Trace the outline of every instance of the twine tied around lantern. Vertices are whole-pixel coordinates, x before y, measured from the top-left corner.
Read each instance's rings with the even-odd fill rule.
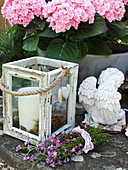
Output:
[[[14,96],[22,96],[35,95],[41,93],[46,92],[54,88],[58,83],[58,82],[62,80],[62,78],[66,76],[66,78],[69,74],[69,69],[67,68],[63,68],[65,67],[61,66],[62,70],[60,73],[53,82],[46,87],[37,89],[37,90],[28,91],[20,92],[13,91],[9,89],[7,89],[4,85],[2,81],[2,76],[0,79],[0,90],[6,93],[10,94]],[[67,81],[67,78],[66,79]]]

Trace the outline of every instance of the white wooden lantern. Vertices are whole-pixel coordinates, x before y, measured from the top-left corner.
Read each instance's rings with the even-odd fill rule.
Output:
[[[31,138],[33,142],[38,141],[42,141],[50,135],[54,135],[59,133],[63,130],[69,130],[74,127],[75,123],[75,113],[76,97],[76,93],[78,70],[78,64],[74,63],[57,60],[40,57],[36,56],[38,57],[33,57],[5,64],[3,64],[2,69],[3,74],[2,83],[2,88],[4,89],[20,92],[37,90],[39,89],[48,87],[56,78],[62,71],[61,66],[68,69],[69,73],[65,78],[64,76],[60,82],[54,87],[46,92],[39,93],[39,94],[24,96],[17,96],[6,93],[3,89],[3,95],[4,129],[4,133],[9,135],[20,139],[26,141],[27,137]],[[67,82],[70,86],[70,92],[68,97],[66,101],[58,102],[58,91],[61,85],[63,88]]]

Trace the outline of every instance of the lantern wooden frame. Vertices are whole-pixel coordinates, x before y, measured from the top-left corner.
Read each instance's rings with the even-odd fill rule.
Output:
[[[51,101],[52,93],[52,89],[47,92],[43,93],[40,94],[40,98],[39,119],[39,135],[37,136],[35,135],[20,129],[12,126],[12,95],[3,92],[3,104],[4,126],[4,133],[11,136],[15,137],[24,141],[28,138],[27,137],[31,138],[33,142],[37,141],[41,141],[48,137],[50,135],[54,135],[59,133],[63,130],[69,130],[73,128],[75,124],[75,116],[76,94],[77,83],[78,69],[78,64],[69,62],[51,59],[46,58],[37,56],[36,56],[34,57],[33,57],[16,61],[5,64],[4,63],[2,67],[3,79],[3,83],[6,88],[11,89],[12,89],[12,76],[34,81],[38,82],[40,88],[46,87],[50,84],[51,78],[54,75],[59,75],[61,71],[62,70],[61,65],[68,68],[69,69],[70,81],[70,85],[71,87],[69,96],[68,101],[67,122],[64,126],[59,129],[52,134],[51,133],[51,115],[52,105]],[[46,66],[54,67],[56,69],[46,72],[45,72],[38,70],[41,65]]]

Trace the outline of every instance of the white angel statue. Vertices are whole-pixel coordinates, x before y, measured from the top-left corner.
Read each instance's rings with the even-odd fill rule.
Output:
[[[120,105],[121,95],[118,91],[118,89],[124,81],[124,77],[123,73],[116,68],[107,68],[106,70],[102,71],[101,75],[99,76],[98,83],[98,88],[96,88],[97,83],[97,79],[95,77],[91,76],[85,79],[80,86],[78,94],[80,103],[84,106],[90,117],[96,124],[112,125],[114,124],[124,116],[124,111],[122,110]]]

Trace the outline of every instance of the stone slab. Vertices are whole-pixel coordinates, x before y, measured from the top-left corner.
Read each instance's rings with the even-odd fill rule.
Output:
[[[100,170],[104,168],[102,167],[105,167],[104,170],[108,170],[108,168],[112,168],[110,169],[114,170],[121,167],[122,163],[125,169],[127,169],[128,165],[128,154],[126,154],[124,153],[127,152],[128,152],[128,138],[125,137],[123,133],[121,134],[114,134],[114,142],[110,144],[96,148],[92,151],[91,151],[87,154],[82,154],[82,155],[84,159],[82,162],[76,162],[72,161],[62,166],[59,166],[55,169],[58,170],[68,170],[70,169],[75,170],[80,169],[93,170]],[[29,170],[31,166],[31,163],[28,161],[23,161],[24,154],[20,152],[16,152],[15,147],[23,142],[19,140],[6,135],[2,136],[0,136],[0,158],[1,158],[5,161],[12,167],[16,170]],[[34,167],[33,170],[40,170],[38,169],[47,170],[51,170],[53,169],[43,162],[41,162],[41,163]],[[92,155],[93,153],[97,153],[102,156],[100,157],[93,158]],[[123,152],[122,150],[123,149],[125,152]],[[120,147],[117,147],[119,145]],[[122,148],[121,150],[120,146]]]

